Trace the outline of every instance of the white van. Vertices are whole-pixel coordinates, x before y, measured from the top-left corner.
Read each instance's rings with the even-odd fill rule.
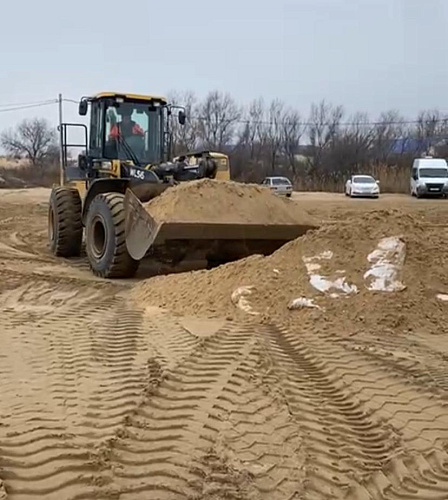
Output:
[[[448,196],[448,165],[446,161],[447,160],[429,157],[424,158],[415,159],[413,163],[411,178],[411,195],[420,198],[424,196]]]

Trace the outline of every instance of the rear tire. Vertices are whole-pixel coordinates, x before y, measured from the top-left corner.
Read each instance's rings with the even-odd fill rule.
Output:
[[[125,224],[124,195],[117,193],[103,193],[95,197],[89,207],[86,220],[86,249],[91,269],[95,275],[105,278],[129,278],[135,275],[140,262],[135,260],[129,255],[126,245]]]
[[[80,256],[81,251],[83,230],[82,223],[82,206],[80,197],[78,191],[74,188],[63,186],[52,189],[50,199],[48,217],[48,235],[51,252],[55,255],[67,258]]]

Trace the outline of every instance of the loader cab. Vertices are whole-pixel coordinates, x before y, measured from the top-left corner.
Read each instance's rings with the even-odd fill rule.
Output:
[[[90,104],[90,132],[88,140],[87,157],[91,160],[97,159],[129,161],[140,166],[155,164],[162,162],[167,148],[166,139],[168,111],[165,98],[138,96],[100,94],[92,98],[82,100],[79,107],[80,115],[87,114]]]
[[[112,176],[116,177],[120,175],[120,164],[124,162],[143,168],[161,163],[169,159],[171,142],[170,119],[174,106],[170,106],[164,97],[123,94],[104,92],[91,97],[83,97],[79,104],[79,115],[84,116],[90,115],[89,126],[81,124],[63,124],[61,138],[62,145],[63,169],[67,168],[69,162],[68,149],[72,147],[82,147],[83,153],[79,156],[77,173],[91,178],[107,176]],[[80,127],[84,129],[84,144],[67,144],[67,129],[71,127]],[[185,123],[185,113],[181,107],[177,118],[181,124]]]

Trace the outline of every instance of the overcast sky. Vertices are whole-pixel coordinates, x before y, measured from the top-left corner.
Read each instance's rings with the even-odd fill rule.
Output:
[[[206,0],[107,0],[4,0],[2,4],[0,105],[55,98],[59,92],[71,99],[103,90],[166,94],[171,90],[193,90],[201,97],[214,88],[229,92],[243,104],[260,95],[267,100],[278,97],[307,115],[311,103],[323,99],[343,105],[348,112],[362,110],[374,114],[394,107],[409,117],[424,108],[438,108],[448,112],[448,66],[447,62],[448,0],[228,0],[217,2]],[[27,116],[44,116],[56,122],[57,108],[51,107],[22,112],[0,113],[0,130]],[[66,104],[66,119],[76,119],[76,106]]]

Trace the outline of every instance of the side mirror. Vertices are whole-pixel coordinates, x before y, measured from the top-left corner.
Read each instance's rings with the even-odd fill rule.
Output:
[[[378,180],[376,180],[376,184],[379,185],[380,183],[380,181]]]
[[[79,106],[79,115],[84,116],[88,115],[87,114],[88,108],[88,101],[84,99],[80,101]]]
[[[180,112],[179,110],[178,118],[179,124],[184,125],[185,125],[186,121],[186,115],[185,111],[181,110]]]

